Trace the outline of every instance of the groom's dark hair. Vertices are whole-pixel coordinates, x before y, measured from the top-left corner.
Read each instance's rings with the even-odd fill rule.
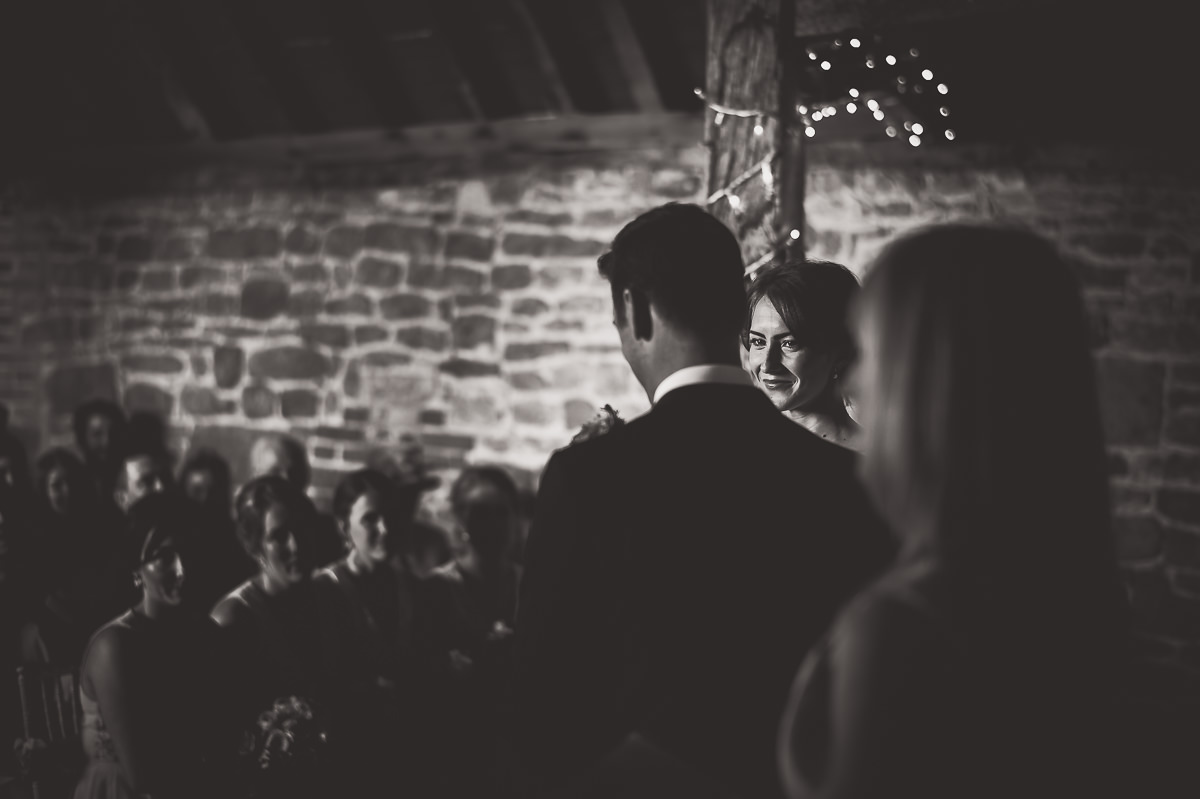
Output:
[[[739,245],[732,232],[717,219],[698,206],[690,204],[668,203],[643,213],[625,226],[616,236],[610,250],[598,258],[599,271],[610,282],[615,314],[618,321],[624,322],[623,292],[628,289],[642,292],[662,315],[673,323],[704,338],[736,338],[741,328],[744,311],[744,266]]]

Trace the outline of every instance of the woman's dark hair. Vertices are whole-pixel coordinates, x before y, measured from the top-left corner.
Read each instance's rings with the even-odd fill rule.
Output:
[[[192,541],[196,532],[194,514],[182,498],[170,493],[149,494],[139,500],[128,510],[126,527],[127,533],[125,550],[126,564],[132,571],[151,559],[158,548],[167,540],[171,540],[181,549],[186,549]]]
[[[178,483],[182,488],[188,475],[193,472],[208,472],[213,478],[212,492],[210,502],[219,501],[221,510],[228,512],[231,495],[232,480],[230,467],[227,460],[213,449],[201,448],[190,453],[179,472]]]
[[[843,355],[849,362],[853,357],[855,348],[848,323],[848,314],[852,301],[859,291],[859,281],[846,266],[826,261],[809,260],[801,262],[791,261],[769,267],[759,272],[746,291],[745,315],[741,341],[744,348],[749,348],[749,330],[753,314],[759,303],[765,299],[771,303],[801,347],[815,347]]]
[[[498,466],[474,466],[465,468],[451,486],[450,501],[452,511],[459,524],[470,535],[474,548],[486,555],[497,556],[514,548],[519,542],[515,541],[520,499],[517,486],[508,472]]]
[[[82,461],[75,453],[63,447],[55,447],[43,453],[35,462],[35,489],[38,501],[44,504],[46,500],[50,475],[56,470],[62,470],[65,474],[73,497],[77,502],[82,500],[84,491],[86,491],[86,471]]]
[[[491,488],[499,498],[510,505],[515,514],[519,509],[520,498],[518,489],[514,481],[507,471],[497,466],[471,466],[463,469],[451,486],[449,499],[452,511],[462,520],[473,502],[473,494],[477,494],[479,488]]]
[[[348,521],[351,510],[360,497],[369,493],[373,493],[382,500],[390,503],[394,495],[401,491],[399,486],[377,470],[366,468],[349,473],[339,482],[335,490],[332,502],[333,514],[338,521],[344,523]]]
[[[295,520],[296,524],[311,531],[316,519],[316,510],[312,502],[302,490],[284,478],[272,475],[253,478],[239,490],[235,502],[235,508],[238,538],[246,552],[253,558],[257,558],[261,553],[267,513],[275,505],[282,505]]]

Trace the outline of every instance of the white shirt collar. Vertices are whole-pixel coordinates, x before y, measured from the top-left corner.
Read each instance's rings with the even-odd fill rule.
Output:
[[[670,391],[684,386],[705,383],[754,386],[750,378],[740,367],[724,364],[703,364],[684,368],[674,372],[661,381],[654,393],[652,404],[656,404]]]

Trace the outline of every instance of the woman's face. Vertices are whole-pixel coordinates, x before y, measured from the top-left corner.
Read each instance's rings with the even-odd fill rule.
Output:
[[[752,314],[745,363],[754,381],[767,395],[779,411],[804,410],[822,397],[829,386],[835,361],[832,353],[820,351],[798,340],[787,327],[774,305],[768,299],[757,303]]]
[[[46,484],[46,498],[51,510],[58,514],[65,515],[70,512],[71,504],[70,482],[66,470],[60,467],[56,467],[51,470],[47,477]]]
[[[177,606],[182,603],[182,590],[185,575],[183,565],[176,542],[172,539],[166,539],[158,545],[139,569],[144,594],[147,599],[160,605]]]
[[[212,494],[214,480],[211,472],[205,469],[193,469],[186,474],[183,483],[183,489],[186,497],[202,507],[207,506]]]
[[[265,517],[261,553],[259,557],[260,566],[267,577],[276,584],[287,585],[298,583],[308,578],[310,573],[309,559],[311,554],[307,532],[299,527],[295,514],[282,504],[271,505]]]
[[[89,457],[98,462],[106,462],[110,460],[112,445],[112,422],[105,415],[97,414],[91,416],[87,421],[85,429],[85,448]]]
[[[390,532],[383,510],[383,500],[373,491],[368,491],[359,497],[351,508],[344,527],[356,557],[366,566],[387,561],[391,554],[391,540]]]

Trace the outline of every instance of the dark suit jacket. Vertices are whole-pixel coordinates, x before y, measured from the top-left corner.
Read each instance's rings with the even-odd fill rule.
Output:
[[[526,553],[526,568],[517,617],[517,684],[525,765],[534,793],[561,795],[631,731],[637,730],[665,750],[743,796],[778,795],[773,743],[790,682],[806,651],[827,628],[836,610],[889,560],[891,548],[855,477],[855,454],[819,438],[782,416],[758,390],[743,386],[701,384],[671,390],[649,413],[607,434],[555,452],[545,467]]]

